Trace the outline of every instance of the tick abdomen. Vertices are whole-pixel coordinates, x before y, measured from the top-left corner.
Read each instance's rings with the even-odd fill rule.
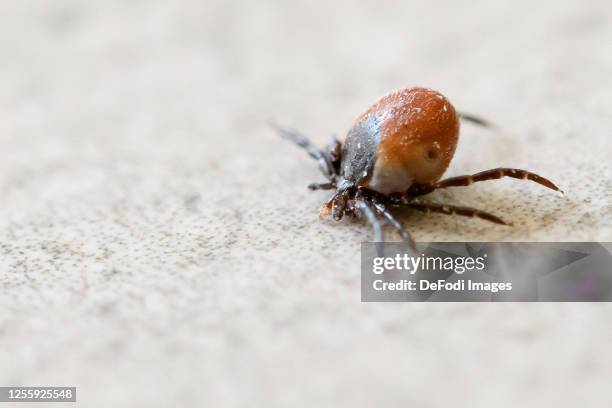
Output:
[[[425,88],[409,88],[391,92],[380,99],[369,109],[359,117],[347,135],[344,147],[341,169],[343,177],[354,185],[367,187],[384,194],[406,191],[411,185],[432,183],[440,179],[447,168],[456,148],[459,132],[459,118],[452,104],[441,93]]]

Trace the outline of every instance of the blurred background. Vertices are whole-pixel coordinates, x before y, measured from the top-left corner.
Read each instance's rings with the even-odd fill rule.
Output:
[[[367,225],[318,219],[318,210],[327,193],[307,191],[306,184],[321,180],[314,162],[267,127],[269,119],[300,129],[322,146],[333,134],[342,137],[359,114],[390,89],[419,85],[434,88],[447,96],[458,109],[483,116],[499,126],[493,131],[465,125],[448,176],[503,166],[531,169],[557,182],[568,194],[564,200],[533,184],[504,180],[433,195],[436,200],[486,209],[514,222],[512,229],[441,215],[404,214],[402,218],[418,241],[612,241],[612,104],[612,8],[609,1],[336,1],[264,1],[25,0],[2,3],[0,19],[0,385],[77,385],[80,406],[371,406],[378,403],[388,406],[570,406],[603,401],[612,361],[602,350],[612,339],[607,304],[360,304],[359,244],[372,236]]]

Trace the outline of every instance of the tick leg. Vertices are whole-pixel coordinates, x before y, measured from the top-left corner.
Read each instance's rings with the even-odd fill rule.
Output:
[[[323,173],[330,181],[334,179],[335,173],[334,168],[331,163],[330,159],[326,153],[320,149],[319,149],[303,135],[297,131],[285,128],[272,124],[271,126],[284,138],[305,149],[312,158],[318,161],[320,169]]]
[[[379,213],[385,218],[386,222],[394,228],[400,235],[404,242],[407,242],[414,251],[416,251],[416,244],[409,231],[405,229],[397,219],[393,215],[390,211],[388,207],[381,203],[376,203],[375,206]]]
[[[309,189],[314,190],[327,190],[334,189],[336,188],[336,184],[332,182],[328,182],[324,183],[311,183],[308,187]]]
[[[382,220],[377,216],[376,211],[373,207],[369,202],[365,200],[357,199],[355,202],[355,208],[359,211],[366,216],[366,218],[374,230],[374,241],[380,245],[376,245],[376,251],[380,257],[383,253],[382,244],[385,238],[382,226],[383,226]]]
[[[333,168],[335,174],[337,175],[340,173],[341,155],[342,147],[342,143],[336,139],[335,135],[331,141],[328,145],[325,150],[327,156]]]
[[[408,196],[415,197],[427,194],[435,190],[451,187],[468,186],[476,182],[499,179],[505,177],[510,177],[523,180],[528,180],[532,181],[563,194],[563,192],[553,183],[549,180],[536,174],[522,169],[502,168],[497,168],[470,175],[464,175],[445,179],[429,185],[416,185],[408,190]]]
[[[467,113],[461,112],[459,112],[459,116],[461,120],[465,120],[465,121],[473,123],[480,126],[488,128],[493,127],[490,122],[486,121],[486,120],[476,116]]]
[[[472,208],[467,207],[444,205],[433,203],[409,203],[405,206],[424,212],[432,212],[450,215],[454,214],[474,218],[474,217],[489,221],[497,224],[506,225],[510,225],[500,218],[487,212]]]

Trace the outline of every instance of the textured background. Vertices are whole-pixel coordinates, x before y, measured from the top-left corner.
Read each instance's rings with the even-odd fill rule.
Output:
[[[465,124],[456,157],[447,174],[452,175],[503,165],[529,168],[557,181],[568,194],[565,199],[531,183],[505,180],[435,194],[433,199],[485,208],[514,222],[514,228],[500,227],[474,220],[406,213],[402,218],[418,240],[612,240],[612,102],[612,9],[609,1],[549,1],[405,2],[139,1],[23,0],[2,3],[0,25],[0,385],[77,385],[81,407],[183,406],[419,406],[573,406],[607,402],[612,372],[610,306],[602,304],[360,304],[359,243],[372,237],[369,226],[318,219],[317,212],[327,193],[307,191],[306,184],[321,179],[315,165],[304,153],[280,139],[265,125],[270,118],[298,128],[323,145],[333,133],[343,136],[354,118],[379,96],[393,88],[423,84],[441,91],[460,109],[479,114],[500,125],[500,131],[486,131]]]

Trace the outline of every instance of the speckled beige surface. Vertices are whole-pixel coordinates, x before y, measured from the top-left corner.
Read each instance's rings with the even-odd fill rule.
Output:
[[[418,240],[612,240],[612,103],[612,11],[608,1],[499,1],[416,3],[385,0],[381,2],[71,1],[25,1],[3,3],[0,25],[0,385],[77,385],[79,405],[85,407],[220,406],[524,406],[606,406],[612,364],[608,346],[612,340],[611,307],[600,304],[363,304],[359,303],[359,243],[372,237],[368,226],[318,219],[317,210],[327,193],[307,191],[306,184],[320,179],[315,164],[302,152],[280,139],[265,125],[269,118],[301,129],[320,144],[346,131],[354,118],[380,95],[394,88],[420,84],[442,91],[460,109],[481,114],[499,125],[497,132],[464,125],[457,155],[447,174],[454,175],[502,165],[528,168],[556,180],[567,193],[565,200],[533,184],[503,180],[437,194],[432,199],[487,209],[514,222],[512,229],[472,220],[407,213],[402,218]]]

